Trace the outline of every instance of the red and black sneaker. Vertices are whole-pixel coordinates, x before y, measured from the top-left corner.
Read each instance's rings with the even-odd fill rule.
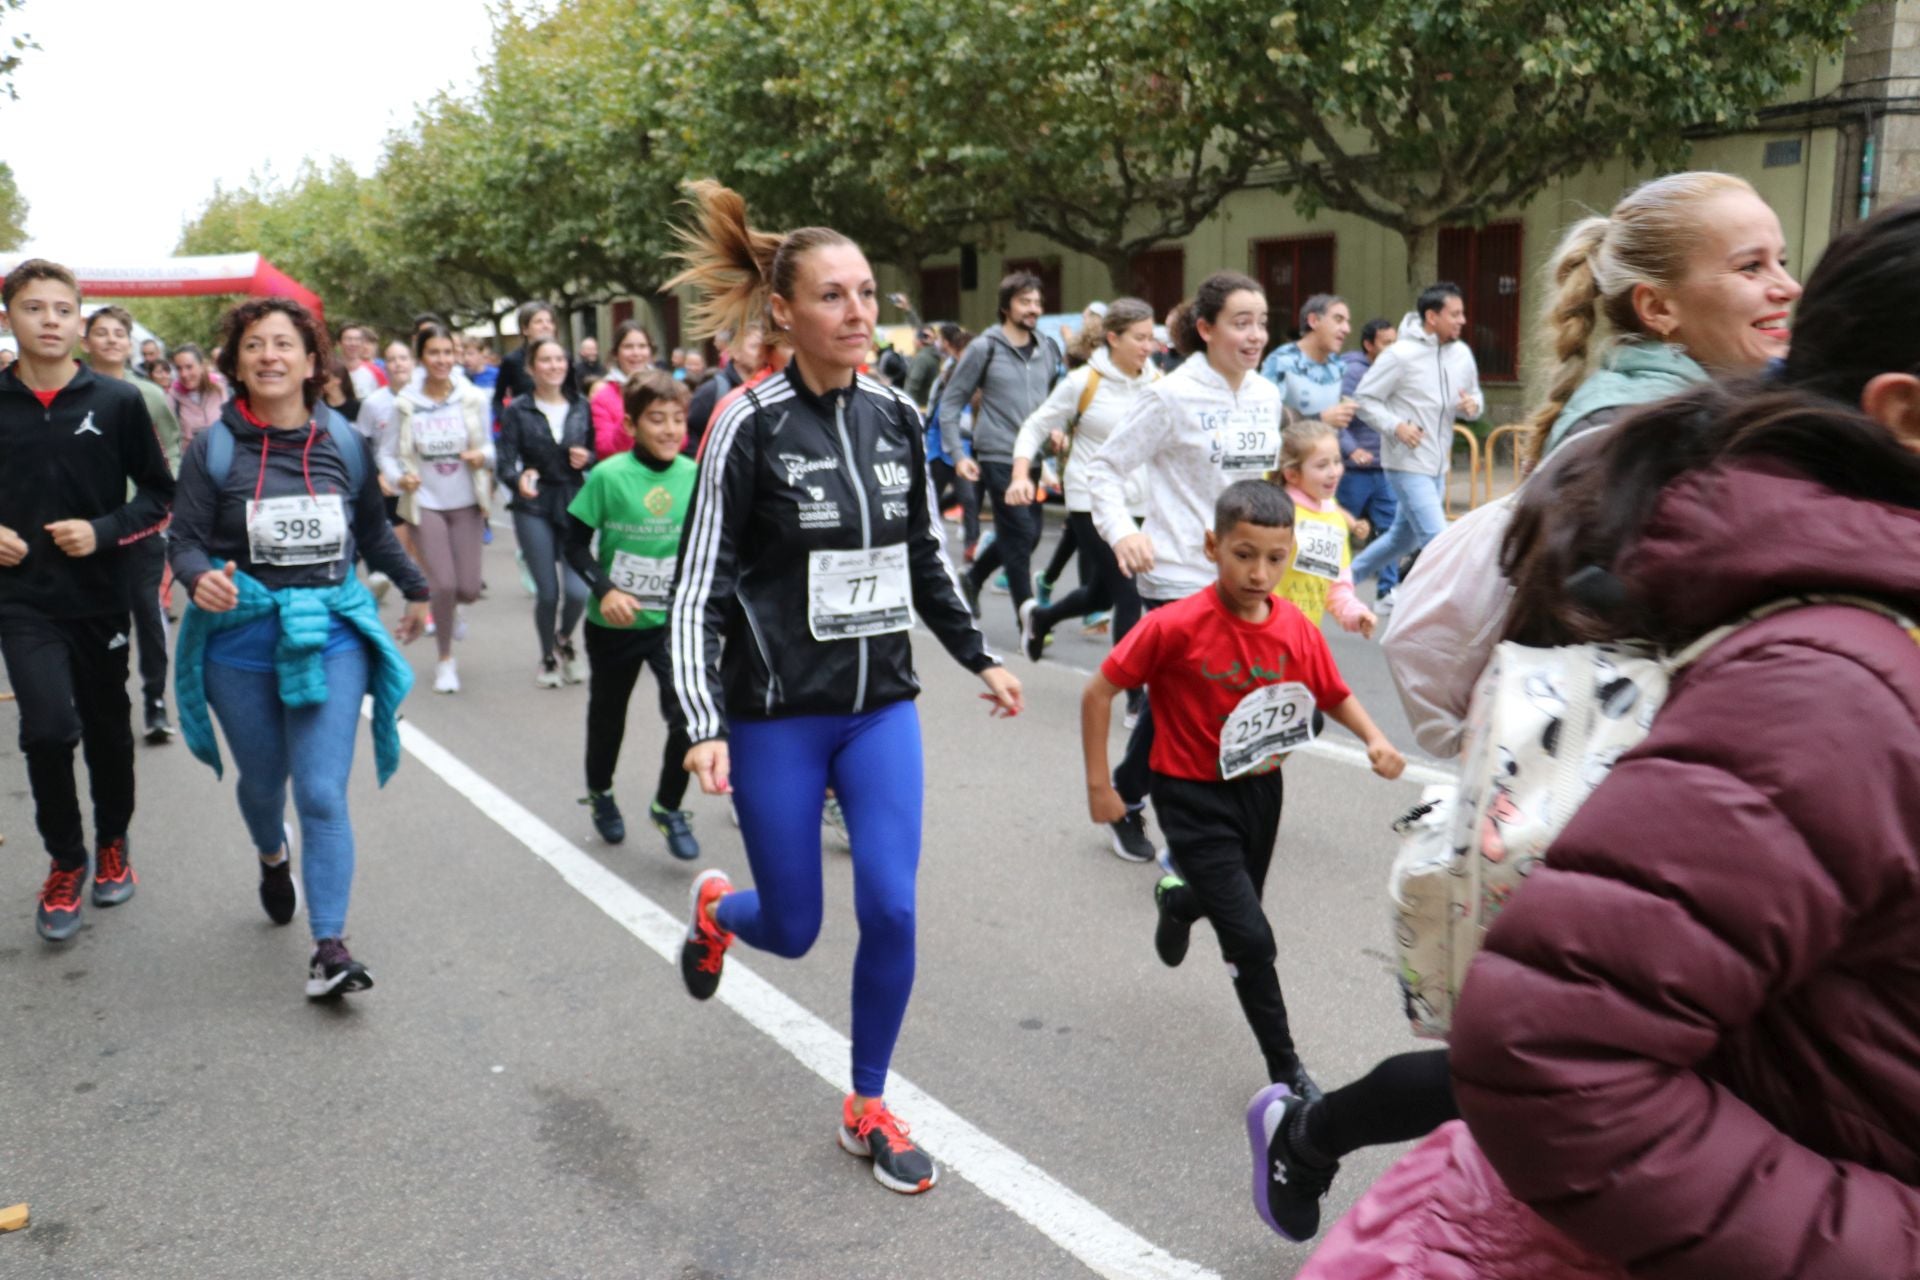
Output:
[[[877,1100],[868,1110],[857,1115],[854,1110],[856,1097],[850,1093],[843,1102],[843,1115],[838,1137],[841,1147],[851,1154],[871,1159],[874,1178],[889,1189],[902,1194],[917,1194],[932,1188],[938,1182],[939,1170],[933,1159],[910,1139],[908,1126],[891,1112],[882,1100]]]
[[[81,891],[87,877],[87,869],[83,861],[79,867],[64,869],[54,862],[39,894],[35,925],[41,937],[49,941],[65,941],[79,930],[81,918]]]
[[[719,869],[709,869],[694,880],[691,890],[693,916],[680,956],[680,966],[684,982],[695,999],[706,1000],[717,990],[722,973],[725,952],[734,943],[735,935],[719,927],[710,914],[711,906],[733,889],[728,877]]]
[[[96,852],[92,899],[94,905],[105,908],[121,904],[134,896],[138,879],[127,858],[127,838],[123,835],[101,845]]]

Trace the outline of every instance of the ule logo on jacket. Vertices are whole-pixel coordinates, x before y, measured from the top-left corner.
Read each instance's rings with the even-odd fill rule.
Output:
[[[90,409],[73,434],[77,435],[88,433],[103,437],[103,433],[94,422],[94,414]]]
[[[905,489],[911,484],[911,471],[904,463],[896,462],[877,462],[873,464],[873,471],[880,486],[884,489]]]

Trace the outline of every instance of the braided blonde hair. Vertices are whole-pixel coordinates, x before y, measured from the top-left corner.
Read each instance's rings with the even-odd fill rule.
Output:
[[[1542,333],[1554,361],[1547,398],[1528,418],[1524,450],[1530,462],[1538,462],[1557,418],[1612,344],[1624,338],[1648,336],[1632,300],[1639,284],[1669,290],[1680,283],[1703,229],[1699,207],[1711,199],[1734,192],[1755,194],[1751,185],[1737,176],[1709,171],[1693,171],[1669,175],[1643,184],[1624,196],[1607,217],[1587,217],[1566,231],[1549,265],[1554,290],[1543,309]],[[1594,336],[1603,318],[1609,332],[1599,343]]]

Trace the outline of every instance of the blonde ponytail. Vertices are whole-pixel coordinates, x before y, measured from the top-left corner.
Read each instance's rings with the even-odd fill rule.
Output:
[[[748,224],[745,202],[739,194],[711,178],[687,182],[688,203],[694,210],[695,225],[675,228],[683,249],[674,256],[687,266],[664,285],[667,290],[690,284],[697,294],[690,313],[688,330],[694,338],[704,338],[723,330],[739,333],[751,327],[772,328],[767,322],[767,302],[773,288],[773,263],[783,241],[780,235],[756,230]]]
[[[1523,449],[1529,466],[1537,462],[1543,453],[1552,428],[1572,396],[1590,372],[1592,338],[1598,322],[1600,291],[1593,271],[1592,256],[1601,247],[1612,224],[1608,217],[1590,217],[1575,225],[1562,240],[1549,269],[1555,288],[1544,320],[1554,362],[1547,399],[1529,416]]]

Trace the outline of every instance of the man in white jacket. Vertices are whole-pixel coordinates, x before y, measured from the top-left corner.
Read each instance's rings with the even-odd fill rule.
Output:
[[[1377,577],[1385,567],[1424,547],[1446,527],[1444,503],[1455,421],[1478,419],[1482,404],[1477,366],[1470,348],[1461,339],[1466,327],[1465,305],[1457,286],[1440,282],[1425,289],[1402,322],[1398,340],[1379,355],[1354,392],[1360,416],[1380,428],[1383,470],[1399,504],[1393,526],[1355,558],[1352,569],[1355,584]]]

